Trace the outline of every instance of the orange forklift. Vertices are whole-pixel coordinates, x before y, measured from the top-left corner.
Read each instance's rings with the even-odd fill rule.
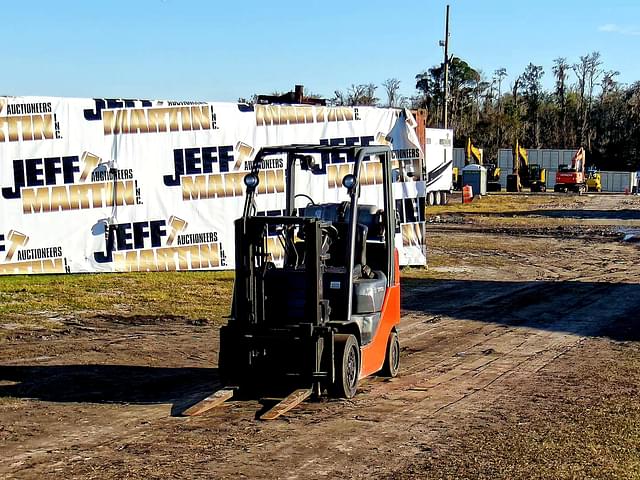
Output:
[[[396,224],[391,179],[391,149],[387,146],[349,146],[292,145],[277,147],[264,147],[257,155],[250,171],[245,177],[246,195],[243,216],[235,222],[235,250],[236,274],[231,318],[220,332],[219,372],[226,388],[273,396],[293,391],[281,404],[280,413],[310,395],[318,397],[328,392],[331,396],[349,398],[354,397],[360,379],[375,374],[393,377],[398,374],[400,350],[397,328],[400,318],[400,280],[398,256],[394,243]],[[269,216],[259,213],[256,204],[263,163],[272,157],[284,160],[286,206],[282,216]],[[328,160],[339,156],[354,166],[352,172],[344,175],[338,203],[316,203],[305,186],[304,176],[326,175]],[[378,172],[377,186],[382,190],[382,206],[360,203],[362,178],[370,184],[372,171]]]

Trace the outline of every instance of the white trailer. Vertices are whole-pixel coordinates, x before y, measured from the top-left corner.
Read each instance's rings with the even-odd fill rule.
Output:
[[[453,130],[449,129],[443,129],[425,128],[424,169],[424,174],[426,189],[426,200],[428,205],[443,205],[448,203],[448,198],[453,186],[452,178],[453,172]]]

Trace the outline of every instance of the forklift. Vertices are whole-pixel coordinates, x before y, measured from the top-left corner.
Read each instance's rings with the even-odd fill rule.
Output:
[[[310,396],[321,397],[326,391],[332,397],[353,398],[360,379],[375,374],[394,377],[398,374],[400,350],[397,328],[400,320],[400,280],[398,254],[394,244],[397,223],[394,207],[392,184],[391,149],[387,146],[349,146],[291,145],[261,148],[244,180],[246,195],[242,217],[235,221],[235,279],[232,311],[229,321],[220,331],[219,375],[227,389],[277,396],[284,392],[294,392],[281,402],[280,413]],[[276,156],[284,161],[286,206],[282,216],[259,215],[256,203],[261,169],[266,159]],[[346,173],[336,193],[339,202],[317,204],[305,188],[304,175],[326,174],[328,161],[339,157],[353,164],[353,173]],[[382,191],[383,207],[359,202],[363,177],[370,185],[370,166],[383,175],[376,180]]]

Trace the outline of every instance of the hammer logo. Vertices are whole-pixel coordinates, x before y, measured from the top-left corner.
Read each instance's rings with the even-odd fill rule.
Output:
[[[175,239],[176,235],[180,232],[185,230],[188,224],[187,221],[175,216],[171,216],[168,222],[171,230],[167,239],[167,245],[172,245]]]
[[[379,144],[384,145],[391,145],[392,143],[392,138],[389,134],[385,134],[381,132],[378,132],[376,136],[376,140]]]
[[[243,163],[251,158],[255,150],[252,146],[240,141],[236,145],[236,150],[238,154],[234,167],[234,170],[239,170]]]
[[[101,158],[89,152],[85,151],[82,155],[81,159],[84,166],[81,174],[80,179],[83,182],[85,182],[89,176],[101,162]]]
[[[5,261],[11,261],[18,247],[23,247],[29,242],[29,237],[26,235],[12,229],[7,235],[7,239],[10,244],[6,254]]]

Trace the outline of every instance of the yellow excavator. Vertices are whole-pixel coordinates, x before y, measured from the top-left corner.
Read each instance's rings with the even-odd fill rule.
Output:
[[[480,164],[478,165],[483,165],[483,150],[473,145],[470,136],[467,141],[466,152],[465,165],[470,165],[475,158],[475,163]]]
[[[465,166],[474,163],[485,167],[487,171],[487,191],[501,191],[500,176],[501,169],[494,163],[485,163],[484,161],[483,150],[473,145],[471,138],[468,138],[466,149]]]
[[[536,164],[529,164],[528,155],[527,150],[516,141],[514,152],[513,173],[507,176],[507,191],[512,192],[518,192],[522,191],[523,187],[530,188],[531,192],[546,192],[546,169]]]

